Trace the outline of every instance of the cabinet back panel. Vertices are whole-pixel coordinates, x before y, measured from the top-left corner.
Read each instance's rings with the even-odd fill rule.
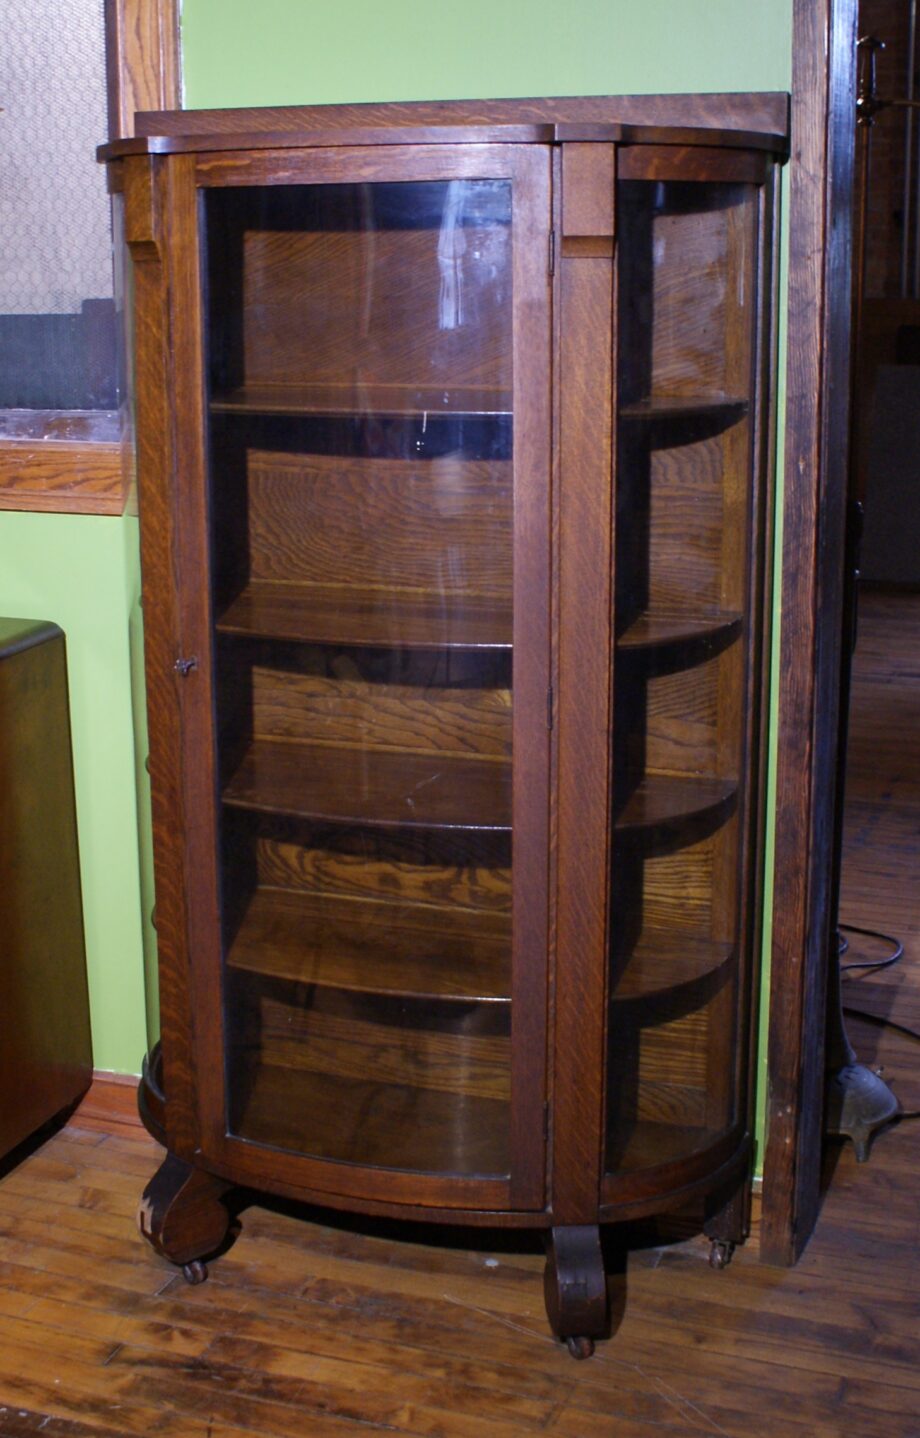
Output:
[[[451,1015],[433,1016],[430,1003],[425,1014],[412,1014],[417,1005],[407,1004],[387,1022],[385,1003],[366,999],[360,1004],[350,996],[330,991],[317,991],[302,1005],[266,996],[261,1003],[260,1037],[262,1061],[273,1066],[291,1067],[334,1076],[504,1100],[510,1096],[510,1047],[506,1015],[498,1015],[507,1032],[476,1034],[477,1023],[495,1006],[456,1004]],[[373,1016],[374,1002],[381,1011],[380,1019]]]
[[[723,483],[721,438],[715,437],[685,446],[653,450],[650,456],[648,511],[649,515],[648,582],[650,607],[680,611],[690,606],[718,609],[722,597]]]
[[[383,836],[342,835],[335,842],[263,832],[254,839],[258,883],[331,895],[388,899],[402,903],[419,903],[443,908],[458,907],[508,914],[511,908],[511,869],[506,852],[502,863],[501,844],[473,835],[440,852],[432,845],[427,850]]]
[[[755,247],[751,220],[756,204],[754,187],[735,185],[670,184],[664,187],[638,181],[619,185],[620,315],[623,332],[623,355],[628,357],[623,379],[622,398],[632,400],[658,395],[747,394],[750,380],[750,362],[739,368],[738,335],[745,332],[750,355],[750,315],[754,301],[752,259]]]
[[[368,682],[358,678],[335,678],[254,667],[252,671],[253,730],[255,737],[284,738],[357,747],[371,751],[394,749],[407,752],[466,754],[506,760],[511,753],[511,692],[505,689],[424,688],[420,686]]]
[[[712,903],[713,861],[713,839],[708,839],[672,853],[645,858],[641,883],[641,896],[638,900],[644,927],[703,933],[709,933]]]
[[[725,391],[724,345],[726,318],[726,232],[724,212],[659,215],[654,228],[655,275],[651,393],[685,394]]]
[[[481,595],[510,600],[512,559],[511,463],[506,461],[470,461],[447,456],[425,462],[322,455],[292,457],[266,451],[251,451],[248,456],[249,554],[251,579],[332,587]]]
[[[644,772],[703,774],[717,775],[717,668],[719,659],[691,670],[649,677],[644,692],[636,695],[636,712],[642,716],[645,751]]]
[[[244,241],[244,372],[246,383],[342,383],[507,387],[510,382],[511,358],[506,294],[494,281],[484,284],[478,276],[507,275],[510,290],[511,235],[506,225],[462,229],[463,254],[449,261],[468,305],[464,323],[448,327],[441,310],[444,259],[439,259],[439,230],[351,232],[247,232]]]

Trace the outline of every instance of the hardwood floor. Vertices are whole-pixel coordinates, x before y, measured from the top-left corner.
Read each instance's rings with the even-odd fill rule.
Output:
[[[752,1242],[725,1274],[709,1270],[702,1240],[637,1249],[629,1257],[625,1313],[616,1335],[589,1363],[577,1364],[548,1335],[543,1308],[540,1255],[533,1240],[495,1239],[495,1248],[476,1248],[485,1235],[420,1242],[416,1231],[252,1205],[244,1212],[242,1233],[202,1287],[190,1287],[138,1239],[133,1222],[138,1196],[156,1161],[156,1146],[129,1121],[108,1125],[89,1107],[0,1180],[0,1434],[5,1438],[105,1438],[156,1433],[159,1438],[242,1438],[242,1434],[326,1438],[382,1432],[441,1438],[509,1438],[546,1432],[560,1438],[643,1438],[706,1434],[742,1438],[920,1438],[920,1210],[917,1203],[920,1121],[879,1135],[869,1164],[857,1166],[849,1144],[829,1155],[829,1188],[815,1236],[796,1270],[762,1268]],[[920,601],[871,596],[864,605],[853,710],[843,918],[898,933],[906,945],[902,964],[846,981],[847,1001],[920,1028],[920,903],[916,897],[920,846]],[[920,1108],[920,1044],[852,1020],[851,1034],[864,1061],[881,1062],[906,1108]],[[863,941],[854,941],[850,960],[862,957]]]

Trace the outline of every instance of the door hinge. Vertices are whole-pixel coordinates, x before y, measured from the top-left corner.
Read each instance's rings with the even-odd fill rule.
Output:
[[[554,690],[550,686],[547,691],[546,701],[547,705],[546,714],[546,726],[548,730],[552,730],[554,726]]]
[[[548,239],[548,272],[550,276],[554,276],[555,270],[556,234],[554,229],[550,229]]]
[[[547,1143],[549,1139],[549,1103],[544,1101],[543,1110],[543,1133],[544,1143]]]

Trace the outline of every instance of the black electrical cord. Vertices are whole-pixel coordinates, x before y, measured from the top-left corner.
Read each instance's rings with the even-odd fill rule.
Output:
[[[849,950],[849,942],[845,937],[843,931],[874,938],[893,945],[893,953],[881,959],[873,961],[858,962],[841,965],[841,973],[857,970],[884,969],[898,962],[903,955],[903,944],[892,936],[873,930],[850,925],[838,925],[838,953],[841,957]]]
[[[842,974],[852,970],[883,969],[897,963],[903,955],[903,944],[894,937],[877,931],[852,925],[839,925],[838,930],[838,952],[840,957],[848,951],[849,943],[842,931],[875,938],[894,946],[892,954],[880,960],[852,963],[840,966]],[[889,1028],[920,1042],[920,1031],[890,1019],[852,1006],[844,1005],[843,1012],[878,1026]],[[896,1123],[920,1117],[920,1111],[902,1111],[895,1116]]]

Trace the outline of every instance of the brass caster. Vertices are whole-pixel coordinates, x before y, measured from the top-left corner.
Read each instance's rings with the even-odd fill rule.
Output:
[[[709,1265],[716,1270],[722,1270],[728,1267],[731,1261],[735,1247],[734,1243],[725,1240],[713,1239],[711,1243],[709,1258]]]
[[[584,1360],[592,1356],[595,1350],[595,1344],[592,1338],[584,1336],[570,1336],[564,1339],[569,1353],[575,1360]]]
[[[200,1260],[196,1260],[182,1265],[182,1272],[185,1279],[190,1285],[197,1285],[205,1281],[208,1276],[208,1269],[206,1264]]]

